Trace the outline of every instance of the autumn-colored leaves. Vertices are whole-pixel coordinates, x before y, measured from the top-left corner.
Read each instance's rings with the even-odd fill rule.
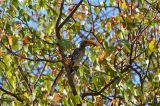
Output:
[[[23,38],[22,41],[24,45],[26,45],[30,43],[30,39],[29,36],[27,36]],[[8,38],[8,42],[11,47],[13,44],[13,36],[10,35],[6,38]]]
[[[74,13],[73,18],[75,19],[79,19],[80,21],[84,21],[89,14],[90,16],[90,13],[87,7],[88,6],[82,5],[81,7],[81,11],[76,11],[78,12]],[[70,13],[74,8],[76,6],[73,5],[69,7],[68,10]]]
[[[22,39],[24,45],[25,45],[29,44],[30,40],[29,36],[27,36]]]
[[[104,62],[109,55],[110,54],[106,51],[102,51],[98,58],[98,62],[101,64]]]

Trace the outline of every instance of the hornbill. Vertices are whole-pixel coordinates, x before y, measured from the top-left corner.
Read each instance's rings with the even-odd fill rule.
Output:
[[[70,65],[70,70],[69,70],[71,74],[75,72],[73,71],[76,71],[78,68],[79,67],[84,55],[85,55],[85,47],[90,46],[97,46],[96,42],[95,44],[93,40],[83,40],[80,44],[80,46],[78,48],[74,49],[73,53],[72,54],[70,59],[71,61],[69,67]],[[63,72],[63,70],[65,69],[61,68],[60,72],[59,72],[54,81],[52,85],[51,90],[52,90],[54,85],[56,84],[59,77],[62,76]]]
[[[85,55],[85,47],[93,45],[93,46],[97,46],[96,43],[93,42],[93,40],[85,40],[81,42],[79,48],[76,48],[73,52],[71,56],[70,73],[71,72],[72,73],[82,64],[80,64],[82,60],[84,55]]]

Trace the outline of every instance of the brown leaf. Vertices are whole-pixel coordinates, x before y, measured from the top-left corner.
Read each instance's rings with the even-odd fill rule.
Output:
[[[56,76],[57,74],[57,70],[59,70],[55,67],[54,67],[51,72],[52,72],[52,75]]]
[[[18,61],[20,62],[24,61],[25,56],[26,58],[25,54],[21,53],[20,53],[18,57]]]
[[[63,60],[66,65],[69,65],[71,61],[70,59],[64,58]]]
[[[97,39],[99,43],[100,41],[100,44],[102,40],[101,36],[98,36]]]
[[[0,50],[0,58],[3,54],[3,51],[1,47]]]
[[[96,104],[94,105],[99,106],[103,106],[103,100],[101,96],[98,96],[96,99]]]
[[[29,37],[27,36],[28,37],[24,37],[23,40],[23,44],[25,45],[29,43],[30,41],[29,42]]]
[[[84,5],[82,5],[82,10],[85,11],[86,10],[86,6]]]
[[[102,51],[98,58],[98,61],[100,64],[103,63],[106,58],[107,56],[108,58],[109,54],[107,51]]]

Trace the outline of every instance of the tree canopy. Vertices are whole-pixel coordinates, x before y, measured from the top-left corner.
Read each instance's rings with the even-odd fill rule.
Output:
[[[115,106],[121,105],[126,106],[138,105],[143,106],[152,105],[156,106],[160,105],[160,23],[160,0],[0,0],[0,104],[10,106],[48,106],[57,106],[61,105],[66,106],[94,106],[110,105]],[[85,55],[82,60],[82,63],[74,74],[70,74],[70,58],[75,48],[79,47],[80,43],[85,40],[89,40],[97,44],[94,46],[90,46],[86,47]],[[59,75],[62,70],[63,74]]]

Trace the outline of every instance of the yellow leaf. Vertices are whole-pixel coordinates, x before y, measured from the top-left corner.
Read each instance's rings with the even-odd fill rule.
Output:
[[[12,36],[8,36],[8,41],[10,46],[14,45],[13,44],[13,40]]]
[[[160,80],[160,74],[159,72],[158,76],[159,82]],[[160,92],[159,93],[160,95]]]
[[[117,97],[116,99],[112,99],[112,102],[113,106],[117,106],[118,105],[118,101],[119,101]]]
[[[111,22],[107,22],[107,27],[110,32],[111,29]]]
[[[151,41],[150,41],[149,45],[149,49],[151,52],[155,52],[156,50],[156,44],[155,46],[156,42],[157,41],[153,40]]]
[[[62,99],[62,95],[61,97],[60,93],[55,93],[54,96],[54,101],[57,102]]]
[[[127,8],[126,2],[123,2],[122,5],[122,10],[128,9]]]
[[[98,60],[98,61],[100,64],[103,63],[107,56],[108,58],[109,54],[107,51],[101,51],[103,52],[99,55]]]
[[[26,91],[23,95],[27,98],[29,97],[28,93]]]
[[[85,19],[86,15],[85,13],[79,12],[75,14],[74,14],[73,18],[77,19],[75,18],[77,18],[82,21]]]

